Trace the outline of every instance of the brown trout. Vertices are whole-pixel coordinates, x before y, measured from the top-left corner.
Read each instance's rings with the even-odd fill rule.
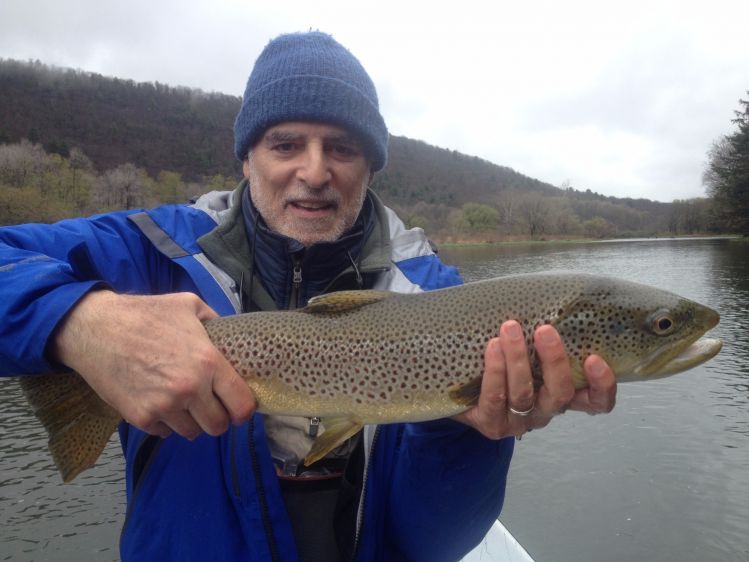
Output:
[[[504,320],[517,319],[524,328],[536,382],[541,385],[540,370],[532,345],[533,330],[543,324],[551,324],[559,331],[569,356],[575,387],[586,386],[582,365],[589,354],[600,354],[615,371],[618,381],[646,380],[671,375],[691,368],[715,356],[722,346],[720,340],[699,338],[718,323],[718,312],[663,290],[622,280],[577,273],[554,272],[498,278],[418,294],[401,294],[379,291],[346,291],[315,297],[305,308],[295,311],[259,312],[214,319],[204,324],[209,337],[254,391],[260,413],[323,417],[325,430],[315,442],[304,463],[311,464],[361,429],[364,424],[423,421],[456,415],[476,403],[480,389],[485,346]],[[49,434],[49,446],[57,466],[66,482],[94,464],[122,417],[98,397],[76,373],[21,377],[27,398]]]

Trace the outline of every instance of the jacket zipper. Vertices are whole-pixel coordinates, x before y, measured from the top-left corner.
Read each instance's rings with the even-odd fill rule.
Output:
[[[275,562],[281,562],[281,558],[279,554],[270,518],[270,513],[264,487],[262,481],[262,476],[258,457],[254,442],[254,417],[249,420],[249,436],[248,443],[253,473],[255,478],[256,486],[256,492],[260,508],[262,522],[272,561]]]
[[[128,503],[124,522],[120,532],[120,543],[122,543],[132,515],[134,511],[136,500],[139,498],[143,482],[145,481],[145,476],[151,467],[153,461],[164,440],[150,435],[145,437],[138,447],[138,449],[134,457],[136,461],[140,461],[140,456],[145,453],[147,457],[143,462],[143,466],[136,480],[131,498]]]
[[[296,256],[293,259],[293,270],[292,289],[289,304],[289,309],[294,309],[299,308],[299,301],[301,292],[302,278],[302,274],[301,259]]]
[[[364,524],[365,503],[366,503],[368,480],[375,448],[380,431],[380,425],[377,425],[372,440],[368,461],[365,467],[363,478],[361,498],[357,516],[357,525],[355,533],[355,538],[352,559],[351,557],[351,562],[355,562],[357,558],[361,531]]]

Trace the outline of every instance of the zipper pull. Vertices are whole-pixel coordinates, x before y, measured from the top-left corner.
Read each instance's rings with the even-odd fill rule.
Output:
[[[292,284],[289,305],[289,309],[295,309],[300,307],[300,296],[302,281],[302,273],[301,260],[299,257],[295,257],[293,261],[293,271]]]
[[[316,437],[318,433],[319,427],[321,420],[319,417],[313,417],[309,419],[309,428],[308,432],[310,437]]]

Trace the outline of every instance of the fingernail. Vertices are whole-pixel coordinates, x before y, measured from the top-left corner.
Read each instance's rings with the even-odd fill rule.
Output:
[[[502,352],[501,348],[500,339],[498,338],[493,338],[488,342],[489,348],[491,353],[496,355],[501,353]]]
[[[523,334],[519,324],[513,322],[508,324],[506,327],[506,332],[509,337],[516,340],[521,338]]]
[[[598,360],[594,360],[592,365],[591,366],[591,373],[596,376],[599,376],[603,374],[605,370],[606,366],[605,365],[602,361]]]
[[[550,329],[541,329],[539,335],[540,341],[544,344],[548,345],[553,344],[557,341],[556,335],[554,331]]]

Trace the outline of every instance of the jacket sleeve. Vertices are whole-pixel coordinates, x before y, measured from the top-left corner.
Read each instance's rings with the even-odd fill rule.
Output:
[[[0,316],[4,320],[0,324],[0,375],[16,375],[49,371],[51,366],[45,357],[46,346],[56,326],[77,301],[94,288],[107,287],[122,291],[138,292],[146,289],[148,281],[144,266],[151,259],[159,259],[146,247],[140,234],[127,218],[129,211],[84,219],[65,220],[53,225],[32,224],[0,228]]]

